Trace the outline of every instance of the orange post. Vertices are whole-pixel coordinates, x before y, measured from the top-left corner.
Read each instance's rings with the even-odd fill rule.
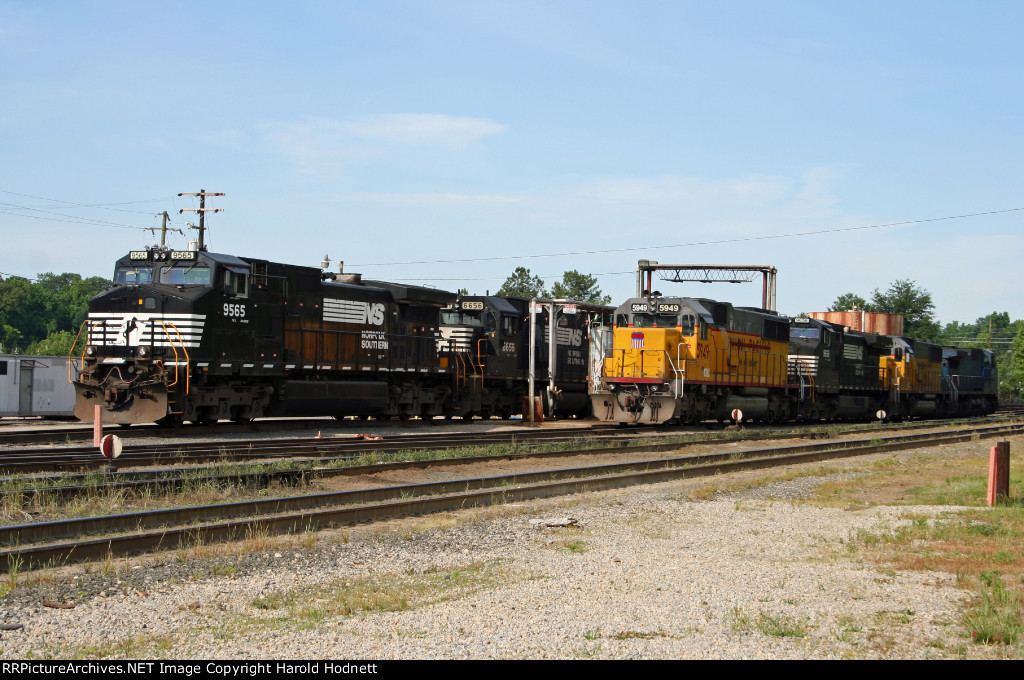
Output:
[[[1009,497],[1009,479],[1010,445],[1008,441],[1003,441],[991,448],[987,500],[987,505],[992,508],[1000,497]]]
[[[98,404],[94,404],[94,446],[99,447],[102,439],[102,431],[103,427],[102,422],[102,406]]]

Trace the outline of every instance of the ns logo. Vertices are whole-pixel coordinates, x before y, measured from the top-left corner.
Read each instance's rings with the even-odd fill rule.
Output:
[[[366,323],[374,325],[382,325],[384,321],[385,306],[380,303],[362,303],[362,308],[363,319],[362,323]]]

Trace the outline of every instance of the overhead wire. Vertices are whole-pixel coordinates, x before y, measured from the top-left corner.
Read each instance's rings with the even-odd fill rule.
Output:
[[[386,266],[420,264],[442,264],[542,258],[601,254],[724,244],[797,237],[902,226],[1022,211],[1024,207],[933,218],[910,220],[880,224],[759,236],[752,236],[674,244],[630,247],[608,249],[524,255],[512,255],[471,258],[394,262],[356,263],[351,266]]]

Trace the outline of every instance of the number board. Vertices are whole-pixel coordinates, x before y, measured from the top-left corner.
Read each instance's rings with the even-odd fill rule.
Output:
[[[196,251],[171,251],[170,256],[171,260],[196,260]]]
[[[680,310],[680,304],[658,304],[657,308],[659,313],[678,313]]]
[[[481,301],[466,301],[462,303],[462,309],[468,311],[478,311],[484,309],[484,303]]]
[[[129,255],[131,260],[149,260],[149,251],[131,251]]]
[[[648,312],[648,305],[645,303],[633,303],[631,306],[631,312]]]

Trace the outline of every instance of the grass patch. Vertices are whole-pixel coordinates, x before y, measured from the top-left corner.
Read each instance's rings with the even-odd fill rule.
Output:
[[[825,490],[826,505],[869,506],[884,498],[890,503],[958,506],[937,516],[908,511],[899,525],[852,532],[845,544],[849,553],[862,555],[887,567],[882,573],[894,579],[897,571],[938,571],[957,575],[957,584],[972,594],[959,620],[962,635],[977,643],[1011,646],[1024,642],[1024,507],[1024,476],[1011,474],[1010,498],[993,508],[985,507],[988,457],[983,454],[960,460],[914,459],[912,465],[872,464],[873,469],[855,483],[838,483]],[[890,624],[908,624],[914,615],[913,611],[879,611],[879,617]],[[1024,654],[1024,644],[1017,649]]]
[[[761,610],[755,624],[756,628],[763,634],[770,637],[785,638],[803,638],[807,632],[806,620],[798,620],[791,616],[779,614],[770,614]]]
[[[962,625],[975,643],[1013,645],[1024,638],[1024,594],[1022,594],[1021,579],[1017,579],[1016,587],[1006,587],[1003,582],[1003,575],[996,571],[989,571],[978,575],[978,592],[973,598],[970,607],[963,613]]]
[[[279,612],[278,621],[297,625],[300,629],[317,628],[330,618],[385,612],[400,611],[463,597],[482,589],[508,583],[510,574],[494,565],[476,562],[458,568],[403,575],[390,574],[345,578],[329,584],[273,593],[256,598],[251,604],[258,609]]]

